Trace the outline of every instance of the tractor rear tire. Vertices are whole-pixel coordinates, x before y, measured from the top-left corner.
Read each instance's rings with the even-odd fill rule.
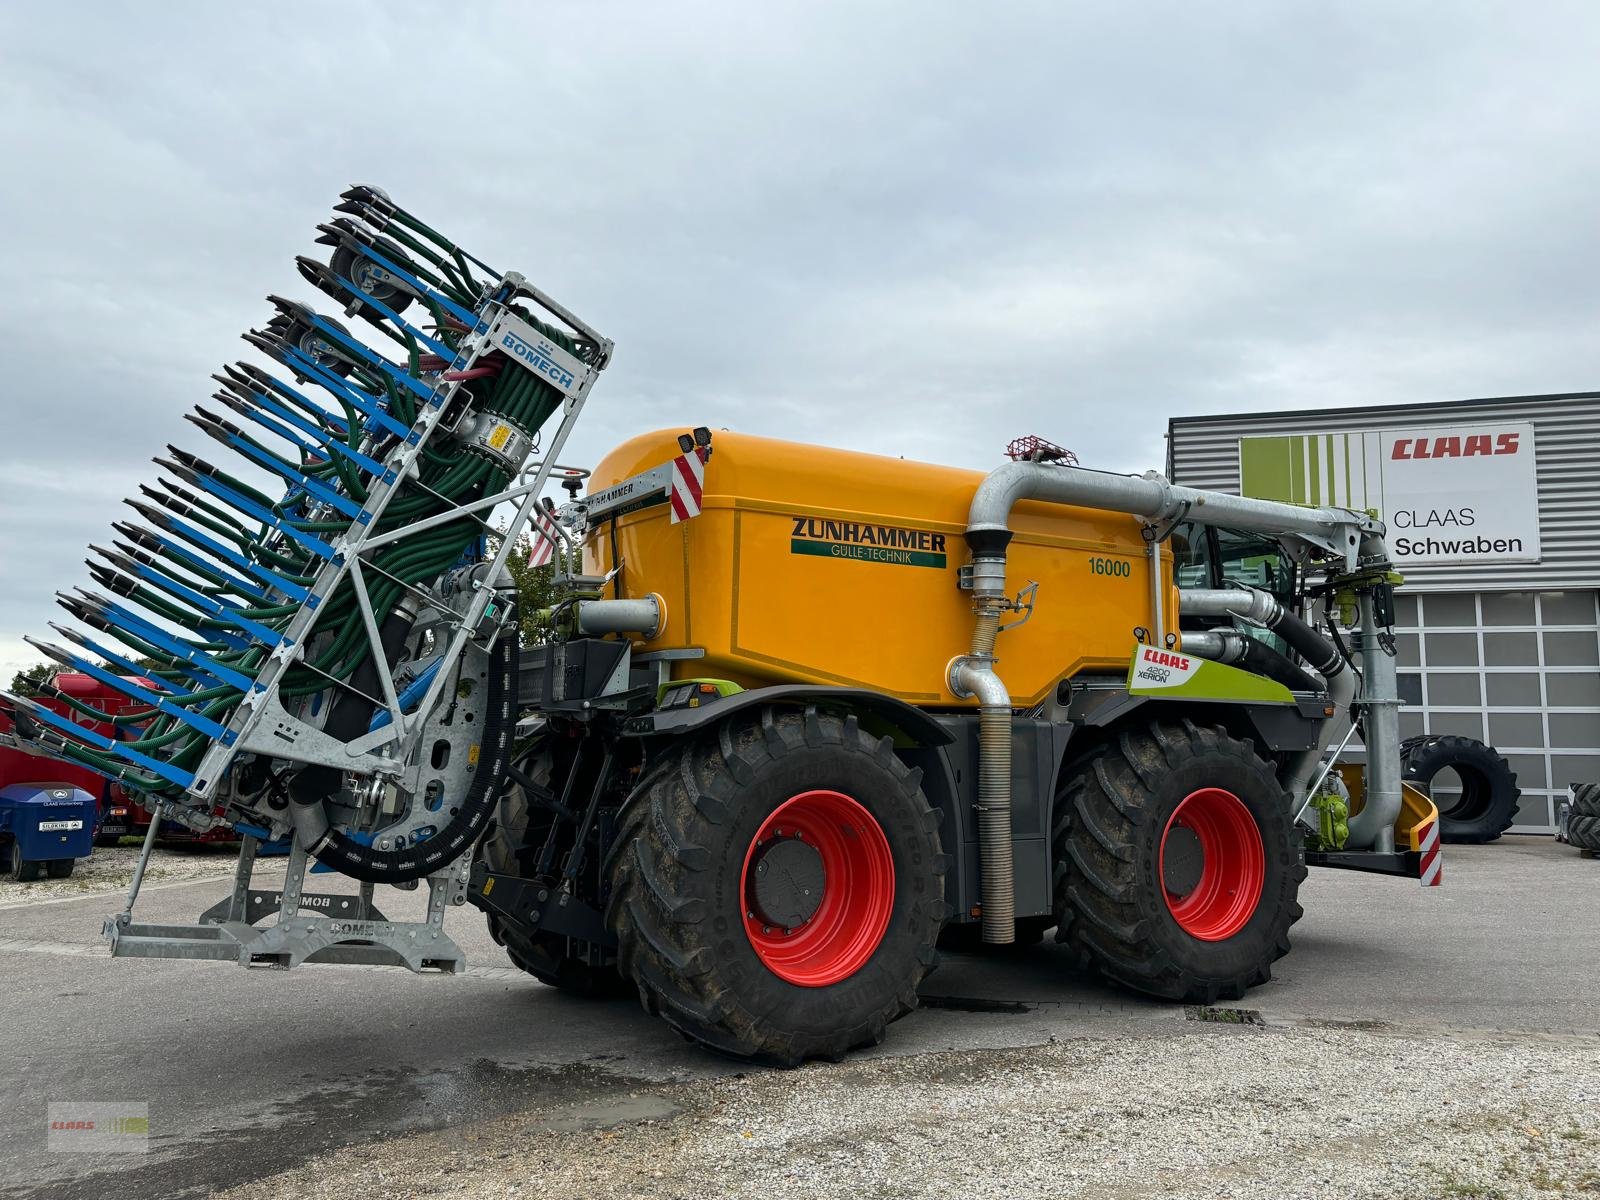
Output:
[[[1568,843],[1576,848],[1600,852],[1600,816],[1580,815],[1575,812],[1569,816]]]
[[[512,964],[544,984],[581,997],[599,999],[623,997],[631,992],[612,965],[596,965],[573,951],[572,942],[563,935],[541,930],[530,933],[488,914],[488,930],[495,941],[505,949]],[[530,800],[525,787],[508,777],[503,788],[495,825],[482,844],[482,857],[492,872],[522,877],[526,874],[518,854],[531,847],[535,853],[542,846],[551,818]],[[536,787],[547,787],[552,777],[552,755],[536,751],[517,760],[519,769]]]
[[[23,861],[20,842],[12,841],[10,849],[10,862],[12,875],[20,882],[30,882],[38,880],[42,875],[45,865],[43,861]]]
[[[824,715],[813,708],[734,719],[706,737],[669,750],[649,769],[626,804],[611,860],[612,891],[607,920],[618,938],[620,970],[637,986],[643,1006],[696,1042],[733,1057],[792,1067],[811,1057],[837,1059],[852,1049],[881,1042],[889,1023],[917,1007],[916,988],[938,960],[935,946],[945,914],[939,819],[919,788],[920,775],[895,756],[891,739],[870,737],[851,716]]]
[[[68,859],[54,860],[49,861],[47,865],[47,872],[50,879],[65,879],[72,875],[75,865],[75,859],[69,858]]]
[[[1203,1005],[1241,998],[1246,989],[1270,980],[1272,963],[1289,951],[1289,929],[1303,914],[1296,897],[1306,869],[1288,798],[1271,768],[1250,744],[1231,738],[1224,730],[1183,720],[1127,729],[1067,766],[1057,802],[1054,836],[1057,939],[1114,982],[1153,996]]]
[[[1448,809],[1440,806],[1440,835],[1443,842],[1458,844],[1482,844],[1498,839],[1514,822],[1521,795],[1516,776],[1507,762],[1495,749],[1476,739],[1451,735],[1425,735],[1406,740],[1402,745],[1403,778],[1431,795],[1431,783],[1441,770],[1454,769],[1464,785],[1459,800]]]

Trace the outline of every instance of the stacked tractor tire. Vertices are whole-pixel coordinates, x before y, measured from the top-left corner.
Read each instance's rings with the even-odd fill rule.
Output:
[[[1591,853],[1600,852],[1600,782],[1574,785],[1567,827],[1567,840],[1572,846]]]

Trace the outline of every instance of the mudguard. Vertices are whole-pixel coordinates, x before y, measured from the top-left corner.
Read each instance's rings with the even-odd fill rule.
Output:
[[[954,740],[952,734],[929,714],[897,698],[866,689],[811,685],[780,685],[741,691],[729,696],[708,696],[699,706],[665,708],[629,719],[624,725],[624,734],[637,737],[679,736],[714,725],[739,712],[775,705],[797,707],[814,704],[874,717],[895,731],[906,744],[926,747],[948,745]]]

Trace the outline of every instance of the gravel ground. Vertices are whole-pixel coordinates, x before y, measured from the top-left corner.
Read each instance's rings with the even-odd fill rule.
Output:
[[[629,1090],[620,1080],[606,1100],[530,1111],[481,1124],[345,1149],[224,1194],[236,1200],[367,1200],[387,1196],[824,1197],[1150,1197],[1373,1198],[1415,1200],[1600,1195],[1600,1037],[1456,1034],[1317,1028],[1236,1028],[1178,1023],[1154,1032],[1148,1025],[1026,1049],[938,1053],[910,1058],[880,1057]]]
[[[96,847],[92,855],[77,862],[72,876],[63,880],[44,878],[23,884],[8,874],[0,878],[0,909],[38,903],[42,901],[106,892],[124,891],[128,886],[141,849],[136,843],[114,847]],[[230,845],[199,845],[179,848],[156,848],[145,877],[145,883],[177,882],[228,876],[234,868],[238,847]]]

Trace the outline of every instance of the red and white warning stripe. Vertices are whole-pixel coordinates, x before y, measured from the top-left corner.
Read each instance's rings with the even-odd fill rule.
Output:
[[[552,561],[558,542],[553,515],[543,508],[538,508],[531,530],[533,545],[528,561],[529,567],[541,567],[548,564]]]
[[[1420,853],[1419,876],[1422,886],[1440,886],[1442,882],[1442,860],[1439,824],[1437,820],[1431,820],[1416,832],[1418,849]]]
[[[676,523],[697,516],[701,511],[705,466],[702,450],[697,448],[694,452],[680,455],[673,462],[670,474],[669,501],[671,509],[671,522]]]

